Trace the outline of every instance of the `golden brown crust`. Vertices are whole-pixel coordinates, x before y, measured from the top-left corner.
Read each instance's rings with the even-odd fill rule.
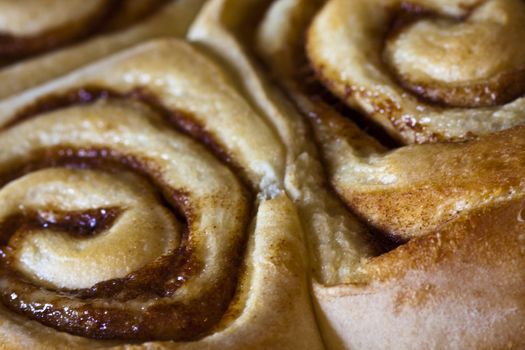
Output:
[[[332,338],[325,338],[334,347],[338,340],[346,342],[346,347],[409,348],[514,348],[518,349],[524,346],[523,339],[519,336],[524,330],[523,290],[524,276],[522,271],[524,266],[523,221],[519,221],[524,204],[522,198],[496,208],[485,208],[439,229],[437,234],[415,239],[393,251],[372,260],[367,268],[374,283],[364,286],[341,286],[329,288],[316,287],[320,310],[332,328]],[[366,336],[366,330],[374,329],[374,337]],[[377,326],[378,319],[382,326]]]
[[[4,65],[62,47],[83,41],[93,36],[124,29],[148,17],[170,1],[166,0],[139,1],[99,0],[87,2],[73,0],[65,3],[57,0],[31,1],[22,2],[0,1],[0,61]]]
[[[306,47],[310,61],[327,88],[349,105],[358,109],[402,143],[416,143],[466,139],[522,124],[520,111],[523,107],[524,84],[522,58],[525,54],[518,43],[524,30],[525,7],[521,1],[452,1],[445,3],[433,1],[416,1],[407,6],[401,1],[357,1],[336,0],[327,2],[314,18],[307,34]]]
[[[0,103],[1,140],[6,146],[0,157],[2,178],[10,181],[0,191],[2,206],[0,221],[13,230],[3,232],[0,268],[0,286],[3,308],[0,314],[0,338],[5,348],[83,348],[104,347],[127,348],[243,348],[248,344],[256,348],[320,348],[320,342],[307,295],[301,229],[294,208],[283,192],[283,152],[279,141],[263,117],[244,99],[226,73],[213,61],[186,42],[167,40],[146,44]],[[104,219],[94,214],[117,208],[116,219],[93,224],[89,238],[81,238],[85,220]]]
[[[250,5],[238,6],[239,1],[217,0],[210,2],[198,19],[207,25],[191,32],[189,36],[208,45],[213,51],[242,72],[242,84],[260,108],[273,116],[274,124],[287,148],[286,189],[298,206],[310,248],[317,319],[328,348],[520,348],[524,346],[521,335],[525,326],[522,222],[520,218],[523,204],[522,168],[525,146],[522,141],[524,129],[519,125],[519,98],[508,106],[467,110],[453,107],[424,107],[447,129],[436,132],[422,126],[401,120],[396,125],[386,118],[382,124],[392,136],[403,142],[431,141],[435,144],[409,146],[390,150],[350,121],[357,113],[340,104],[343,99],[375,119],[375,113],[405,113],[407,94],[400,94],[400,102],[382,98],[381,91],[374,95],[371,89],[348,89],[340,82],[353,77],[352,72],[374,68],[374,54],[358,53],[364,60],[348,62],[356,57],[348,53],[345,35],[360,36],[361,44],[370,48],[369,34],[358,25],[374,20],[383,22],[397,2],[330,0],[325,6],[302,0],[252,1],[254,7],[269,6],[259,23],[256,39],[244,37],[245,26],[235,20],[250,14]],[[423,1],[421,5],[445,16],[459,16],[466,11],[487,11],[483,7],[506,11],[522,4],[496,1],[464,3]],[[312,60],[324,59],[316,72],[341,101],[322,90],[305,67],[303,32],[315,16],[308,33],[308,50]],[[311,127],[314,137],[287,103],[265,83],[261,71],[270,73],[292,99]],[[515,124],[475,123],[489,114],[517,119]],[[374,235],[383,243],[381,236],[387,236],[386,254],[372,248],[368,235]],[[437,142],[457,139],[462,132],[469,141],[460,143]],[[367,98],[378,103],[371,109],[358,104]],[[467,115],[459,123],[448,110]],[[518,26],[519,10],[507,19]],[[355,10],[366,8],[371,11],[367,17]],[[264,69],[250,57],[263,58]],[[220,12],[229,10],[227,20]],[[317,145],[321,157],[311,146]],[[330,193],[329,186],[340,196]],[[356,220],[356,212],[363,222]]]
[[[96,1],[85,4],[81,9],[82,2],[68,2],[69,7],[64,7],[59,1],[49,1],[26,3],[5,1],[0,3],[0,8],[2,28],[0,32],[0,62],[10,62],[56,48],[88,35],[95,31],[110,15],[116,3],[109,1]],[[42,15],[45,11],[50,11],[54,16]],[[51,23],[48,22],[53,16],[55,20]]]
[[[523,51],[511,43],[523,34],[524,4],[518,0],[420,1],[408,4],[393,0],[356,1],[344,0],[209,0],[188,33],[195,46],[175,40],[163,40],[141,46],[0,102],[0,181],[0,201],[6,205],[0,209],[0,342],[7,348],[284,348],[391,348],[525,348],[525,278],[524,199],[525,129],[521,124]],[[73,67],[147,37],[186,31],[186,26],[164,27],[175,18],[168,5],[166,15],[147,25],[53,56]],[[399,143],[428,143],[400,147],[365,122],[371,119]],[[51,56],[24,67],[42,67]],[[96,48],[85,61],[74,58]],[[451,50],[438,55],[439,49],[448,44]],[[281,87],[292,103],[265,76]],[[77,263],[65,264],[59,260],[65,257]]]
[[[97,25],[98,32],[78,42],[74,45],[64,46],[59,49],[6,66],[0,69],[0,79],[4,81],[10,81],[10,84],[3,84],[0,88],[0,97],[4,98],[57,77],[96,60],[149,39],[170,36],[182,38],[205,0],[174,0],[166,1],[162,0],[146,1],[126,0],[118,6],[118,16],[113,13],[109,15],[103,25]],[[64,12],[65,19],[77,16],[82,12],[72,3],[70,8],[61,9],[60,5],[61,1],[49,0],[58,7],[57,11]],[[23,13],[25,4],[21,3],[14,8]],[[70,35],[69,26],[64,24],[64,30]],[[38,43],[45,42],[38,36],[34,39]],[[43,6],[44,2],[34,1],[39,6]],[[42,16],[42,21],[51,17]],[[82,21],[76,21],[79,27]],[[84,4],[92,3],[80,1]],[[5,3],[14,3],[9,0]]]

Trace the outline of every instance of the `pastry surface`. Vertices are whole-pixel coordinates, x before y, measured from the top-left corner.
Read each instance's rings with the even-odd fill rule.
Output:
[[[525,51],[519,42],[525,33],[525,4],[520,0],[462,1],[416,1],[409,4],[399,1],[356,1],[338,0],[328,2],[313,19],[306,37],[306,51],[313,68],[326,87],[347,104],[360,110],[387,130],[393,138],[403,143],[419,143],[449,140],[462,140],[523,124],[525,85],[524,65]]]
[[[525,157],[521,77],[521,46],[515,43],[522,24],[523,3],[519,1],[422,1],[409,5],[394,1],[305,1],[299,0],[251,1],[251,7],[234,0],[215,0],[206,6],[199,19],[204,28],[190,32],[190,37],[205,43],[241,71],[243,84],[261,108],[271,115],[288,151],[285,187],[299,209],[309,246],[317,318],[328,348],[523,348],[522,334],[525,328],[524,243],[522,235],[523,177]],[[276,81],[294,106],[268,86]],[[425,79],[427,95],[420,93],[421,79]],[[255,33],[247,32],[257,22]],[[221,10],[230,14],[222,18]]]
[[[0,270],[0,339],[6,348],[129,348],[244,348],[248,344],[256,348],[271,346],[311,348],[321,347],[308,296],[301,231],[295,208],[283,190],[283,147],[263,117],[251,106],[220,67],[191,45],[172,39],[145,44],[0,103],[1,141],[4,145],[0,158],[3,186],[0,191],[2,239]]]
[[[7,0],[0,3],[0,79],[11,83],[0,85],[0,98],[5,98],[65,74],[96,60],[151,39],[165,37],[183,37],[205,0],[156,0],[148,1],[136,0],[66,1],[58,0],[40,1],[36,0],[14,1]],[[100,12],[97,18],[92,18],[91,12]],[[82,2],[82,6],[75,5]],[[48,10],[41,11],[42,7]]]
[[[520,40],[525,34],[525,3],[520,0],[414,0],[254,0],[94,1],[61,5],[59,0],[0,1],[0,80],[9,82],[0,88],[0,348],[13,349],[226,349],[348,349],[523,348],[525,327],[525,127],[525,52]],[[39,13],[44,7],[57,15],[33,21],[27,6]],[[1,46],[12,39],[35,40],[38,46]],[[46,35],[55,35],[55,42],[44,44]]]

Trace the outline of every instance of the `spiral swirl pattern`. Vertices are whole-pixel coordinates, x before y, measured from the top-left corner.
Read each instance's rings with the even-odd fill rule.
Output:
[[[443,140],[462,140],[504,129],[523,123],[521,113],[525,88],[523,60],[525,53],[519,43],[524,34],[525,6],[521,0],[465,1],[436,2],[432,1],[411,2],[410,6],[398,1],[340,1],[329,2],[312,21],[307,38],[307,51],[313,67],[328,89],[346,103],[360,110],[388,131],[391,136],[402,143],[419,143]]]
[[[191,37],[206,43],[242,72],[245,87],[272,118],[288,150],[285,188],[298,206],[309,244],[311,262],[314,268],[313,295],[318,305],[317,318],[329,348],[459,348],[524,347],[520,334],[525,326],[525,311],[523,307],[524,251],[522,209],[525,194],[523,184],[525,154],[522,100],[522,53],[517,41],[522,29],[523,1],[419,1],[408,4],[396,1],[302,0],[254,1],[251,7],[234,0],[216,0],[206,7]],[[302,116],[265,83],[261,68],[282,86]],[[253,37],[246,32],[253,23],[260,23]],[[263,67],[249,57],[253,55],[263,61]],[[413,145],[399,147],[399,142]],[[304,126],[302,117],[310,122]]]
[[[458,215],[521,193],[522,157],[521,126],[482,137],[469,143],[457,144],[441,144],[403,147],[392,151],[362,131],[347,119],[355,117],[355,113],[349,109],[358,99],[349,92],[344,97],[337,94],[347,106],[328,93],[299,68],[303,56],[299,47],[285,49],[282,42],[300,38],[299,29],[295,32],[283,26],[280,31],[288,36],[280,42],[270,37],[271,17],[302,15],[304,26],[308,25],[308,18],[313,17],[306,48],[311,58],[322,52],[333,56],[346,54],[347,43],[358,43],[357,39],[336,39],[327,28],[320,30],[327,12],[335,15],[344,11],[334,11],[336,6],[354,6],[371,11],[377,8],[378,4],[335,0],[328,2],[314,17],[315,7],[311,6],[310,17],[305,12],[301,2],[295,2],[295,7],[282,6],[286,1],[278,2],[269,10],[268,19],[263,21],[259,34],[259,47],[263,56],[295,97],[301,110],[314,120],[314,132],[321,148],[331,182],[339,195],[352,210],[376,229],[397,241],[405,241],[412,237],[425,235]],[[420,17],[398,20],[396,38],[391,38],[387,50],[392,59],[405,51],[408,42],[422,52],[427,52],[424,45],[410,39],[411,35],[424,35],[415,29],[419,24],[429,30],[427,22],[418,22]],[[365,49],[354,47],[355,53],[346,57],[370,57],[366,64],[358,60],[352,63],[342,60],[334,60],[334,67],[312,60],[312,65],[320,71],[333,71],[334,77],[351,77],[344,69],[356,71],[371,69],[374,59]],[[453,40],[464,41],[463,31],[479,30],[492,33],[496,39],[499,35],[475,15],[487,13],[483,6],[501,6],[501,11],[489,13],[504,13],[519,16],[519,11],[508,8],[513,2],[488,1],[473,10],[474,21],[481,21],[466,29],[459,23],[461,34],[453,35]],[[452,51],[445,61],[428,52],[428,57],[447,67],[461,67],[457,62],[458,52]],[[383,24],[385,16],[375,16],[356,10],[347,12],[357,17],[355,22],[365,22],[375,18]],[[339,49],[324,51],[322,46],[331,40],[337,40],[345,44]],[[333,80],[324,80],[324,85],[336,94],[337,78]],[[278,60],[295,58],[295,64],[277,66]],[[401,93],[399,97],[404,105],[411,103],[412,97]],[[410,66],[415,71],[418,66],[400,60],[396,66]],[[364,92],[363,96],[380,99],[382,94]],[[354,29],[349,35],[364,36],[368,32]],[[392,7],[382,7],[391,16],[397,13]],[[405,11],[418,11],[417,16],[423,16],[423,8],[414,8]],[[448,111],[440,108],[438,118],[446,117]],[[418,63],[429,69],[436,67],[422,61]],[[460,9],[448,4],[444,9],[451,11]],[[515,25],[522,22],[511,18],[507,19]],[[406,53],[415,60],[421,56]],[[436,47],[445,44],[432,40]],[[478,70],[467,65],[463,70]],[[321,44],[320,35],[328,39]],[[446,187],[439,183],[447,178]],[[381,89],[380,85],[374,83],[374,89]],[[477,55],[467,56],[476,61]],[[375,113],[368,113],[369,117],[374,118]],[[449,44],[457,48],[460,43]],[[426,118],[434,118],[425,112]],[[497,64],[487,57],[491,64]],[[321,80],[327,77],[321,73]],[[306,95],[310,101],[303,100]]]
[[[524,4],[521,0],[420,0],[408,3],[394,0],[209,0],[187,34],[196,45],[167,39],[142,45],[0,102],[0,343],[8,348],[167,348],[186,349],[305,348],[475,348],[525,348],[525,269],[524,209],[525,205],[525,128],[522,124],[524,83],[522,47]],[[120,47],[174,30],[172,20],[190,2],[179,0],[148,25],[101,40],[102,46]],[[57,57],[81,55],[91,44]],[[117,19],[107,30],[125,25]]]
[[[109,203],[104,194],[113,200],[124,194],[110,195],[109,188],[118,189],[118,182],[79,170],[69,170],[32,173],[11,184],[2,191],[19,212],[8,212],[4,218],[14,215],[20,216],[23,224],[28,218],[26,212],[37,212],[39,217],[53,216],[60,225],[60,215],[89,215],[86,210],[116,208],[122,212],[105,234],[76,247],[57,242],[64,235],[51,235],[44,222],[45,236],[39,235],[39,230],[24,231],[23,225],[15,231],[22,241],[18,260],[23,266],[17,270],[39,277],[32,282],[44,279],[45,283],[60,288],[76,289],[77,299],[44,292],[7,274],[4,281],[3,300],[7,305],[38,318],[44,312],[43,322],[71,332],[99,338],[111,337],[144,339],[195,336],[203,330],[191,331],[191,321],[176,321],[188,314],[197,319],[218,320],[210,315],[210,306],[201,300],[220,305],[228,302],[213,299],[200,280],[217,279],[226,285],[233,286],[231,278],[235,276],[232,264],[239,249],[246,215],[241,208],[246,208],[246,200],[238,183],[223,172],[206,165],[213,162],[181,141],[176,152],[168,144],[177,138],[151,130],[151,125],[142,122],[144,111],[134,118],[137,109],[113,106],[109,102],[107,106],[82,107],[81,117],[74,109],[61,110],[62,117],[53,114],[5,132],[3,139],[10,149],[34,155],[40,149],[59,148],[58,153],[67,155],[69,151],[80,158],[85,154],[102,157],[92,150],[107,148],[108,160],[118,161],[114,155],[122,153],[128,162],[147,163],[143,171],[153,175],[154,168],[157,173],[156,178],[171,206],[179,206],[187,222],[189,238],[182,247],[170,241],[169,236],[178,236],[170,215],[157,213],[163,207],[154,201],[150,204],[141,196],[134,201],[147,206],[149,211],[130,203]],[[200,313],[189,305],[190,311],[177,302],[176,291],[181,283],[205,265],[207,272],[193,283],[186,283],[184,289],[201,291],[206,297],[196,298],[206,316],[196,316]],[[111,134],[100,130],[112,128],[104,120],[104,115],[111,115],[113,125],[119,125],[120,134],[129,139],[140,138],[149,145],[148,152],[134,148],[121,148],[111,142],[102,144],[102,140],[111,140]],[[144,261],[136,260],[132,264],[119,260],[117,251],[113,260],[102,259],[97,263],[97,255],[90,254],[90,250],[101,251],[101,246],[116,247],[127,254],[135,252]],[[165,329],[158,331],[165,319],[157,314],[158,305],[136,306],[136,312],[132,311],[137,298],[162,298],[163,313],[181,330]],[[80,267],[85,264],[91,267],[99,280],[88,279],[85,273],[75,279],[63,265]],[[50,275],[69,273],[67,283],[48,279],[41,266],[50,264],[56,271]],[[197,179],[210,176],[215,182],[208,181],[206,187],[188,183],[188,179]],[[112,298],[112,302],[80,302],[88,296],[97,299],[103,296]],[[15,158],[6,153],[5,168],[9,168],[11,163],[24,161],[18,154]],[[149,236],[158,247],[148,245],[141,236],[150,231],[162,237]],[[62,251],[81,251],[80,260],[69,259]],[[162,276],[160,283],[152,288],[147,276]],[[24,135],[23,142],[32,146],[27,149],[12,142]],[[112,266],[107,273],[99,273],[98,264]],[[30,128],[41,131],[34,138],[27,137]],[[212,256],[219,271],[212,268],[206,256]],[[29,186],[34,192],[43,194],[43,199],[24,190]],[[52,144],[38,142],[43,133]],[[102,192],[90,191],[90,187],[82,186],[84,181]],[[29,198],[27,202],[15,194],[20,191]],[[225,248],[218,245],[216,240],[230,242]],[[78,136],[78,124],[83,124],[82,133],[85,138]],[[151,222],[160,227],[142,226],[141,222]],[[83,199],[76,185],[88,192]],[[66,184],[63,195],[55,188]],[[151,264],[151,255],[163,258]],[[123,319],[131,324],[121,331]],[[210,207],[214,197],[224,198]],[[226,289],[222,294],[231,297],[232,290]],[[70,207],[59,204],[81,202]],[[126,310],[114,301],[120,299]],[[113,176],[117,178],[126,176],[118,173]],[[77,177],[88,177],[81,182]],[[113,271],[120,266],[124,271]],[[53,211],[45,214],[44,209]],[[91,290],[81,290],[92,286]]]
[[[73,0],[69,1],[47,0],[43,1],[0,1],[0,61],[8,62],[54,49],[103,31],[121,28],[126,26],[155,10],[163,1],[156,0],[141,4],[136,1],[100,0],[86,2]]]
[[[0,1],[0,79],[10,83],[0,85],[0,97],[5,98],[63,75],[73,70],[144,41],[161,37],[182,37],[205,0],[127,0],[75,1],[48,0],[44,1]]]
[[[248,319],[254,307],[247,301],[248,290],[261,279],[267,281],[266,297],[253,297],[270,309],[283,298],[276,283],[269,283],[268,259],[275,259],[275,266],[293,259],[298,264],[302,257],[296,243],[291,243],[290,230],[298,230],[293,211],[282,194],[282,150],[271,129],[235,89],[219,68],[190,45],[176,41],[161,41],[142,46],[0,103],[1,124],[0,143],[5,146],[0,155],[1,202],[0,223],[0,298],[9,312],[0,310],[4,330],[11,311],[56,330],[51,336],[54,341],[69,339],[57,331],[88,338],[124,342],[197,340],[224,328],[241,315]],[[284,273],[280,275],[298,295],[298,301],[285,302],[306,316],[300,327],[311,328],[308,306],[299,272]],[[255,268],[243,261],[245,249],[259,251],[260,266]],[[269,248],[255,248],[252,236],[267,235]],[[221,348],[221,332],[202,342]],[[259,321],[264,322],[264,312],[257,306]],[[288,254],[289,258],[270,257],[275,253]],[[313,344],[318,344],[317,334],[313,333]],[[12,335],[4,340],[8,343],[15,341]],[[86,341],[75,340],[76,347]],[[251,137],[238,137],[250,133]]]

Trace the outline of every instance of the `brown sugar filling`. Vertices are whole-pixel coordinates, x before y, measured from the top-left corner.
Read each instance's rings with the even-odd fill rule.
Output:
[[[503,105],[525,95],[525,68],[515,71],[505,71],[484,81],[476,81],[454,84],[448,84],[435,81],[419,81],[399,72],[384,52],[383,59],[385,65],[396,82],[414,96],[426,103],[440,107],[475,108],[490,107]],[[461,23],[467,20],[480,4],[470,9],[468,14],[458,18],[444,18],[439,14],[423,7],[409,2],[403,2],[399,8],[394,10],[394,15],[389,29],[385,36],[383,47],[385,49],[388,44],[396,40],[404,31],[408,30],[419,21],[425,19],[447,19],[452,25]]]
[[[171,0],[150,0],[147,4],[135,9],[123,0],[107,0],[105,4],[98,9],[93,13],[86,16],[81,20],[63,25],[35,35],[23,36],[18,36],[7,33],[0,32],[0,67],[30,57],[43,53],[87,39],[91,36],[125,28],[153,14]]]
[[[219,276],[199,296],[187,301],[169,301],[170,297],[189,280],[196,277],[204,268],[203,263],[194,253],[191,228],[195,218],[194,208],[187,194],[162,182],[157,170],[152,162],[108,149],[78,149],[66,147],[58,147],[51,149],[43,149],[31,155],[30,159],[0,171],[0,186],[36,170],[53,167],[66,167],[80,169],[95,169],[109,172],[130,171],[145,179],[156,192],[159,203],[168,208],[175,217],[185,225],[179,247],[124,277],[100,282],[89,288],[71,290],[67,289],[53,290],[44,288],[29,281],[11,266],[11,238],[31,228],[52,229],[83,239],[87,239],[111,227],[124,208],[100,208],[79,212],[56,212],[52,221],[38,213],[30,212],[8,218],[0,223],[0,278],[4,287],[0,289],[0,299],[7,308],[55,329],[94,339],[110,339],[130,341],[173,340],[185,341],[197,339],[208,333],[222,318],[235,294],[246,237],[228,243],[228,261],[222,268]],[[139,89],[127,94],[119,94],[107,90],[92,88],[82,88],[65,94],[46,97],[16,114],[13,120],[4,130],[46,112],[74,105],[91,103],[98,100],[115,98],[139,100],[165,117],[168,122],[206,144],[222,161],[231,165],[231,161],[217,143],[187,116],[183,119],[180,113],[172,113],[165,108],[152,96]],[[248,216],[243,218],[246,231],[251,207],[247,209]],[[253,197],[249,188],[244,188],[247,198]],[[127,308],[125,302],[144,306]]]

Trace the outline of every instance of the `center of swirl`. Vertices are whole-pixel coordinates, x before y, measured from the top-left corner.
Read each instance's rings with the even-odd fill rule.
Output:
[[[403,86],[418,95],[432,102],[445,105],[461,107],[482,107],[506,103],[515,99],[525,93],[525,47],[522,43],[525,33],[525,2],[518,0],[494,0],[485,2],[473,10],[463,18],[444,17],[424,9],[412,6],[404,6],[395,21],[394,28],[387,41],[384,53],[384,59]]]
[[[176,112],[156,105],[125,98],[112,98],[101,93],[101,98],[86,104],[53,105],[48,112],[44,106],[0,131],[0,184],[0,225],[14,217],[22,218],[20,223],[0,235],[0,300],[8,309],[61,331],[95,339],[144,340],[191,340],[203,336],[221,319],[234,294],[249,211],[249,195],[242,183],[227,166],[196,141],[173,128],[168,116]],[[89,229],[90,214],[112,208],[119,213],[113,219]],[[88,221],[72,218],[80,213]],[[37,220],[47,227],[32,224]],[[184,225],[179,225],[176,218],[180,218]]]
[[[7,244],[3,250],[7,258],[11,258],[13,267],[34,283],[51,288],[65,288],[69,289],[88,288],[100,282],[125,276],[177,248],[180,237],[180,227],[168,209],[159,204],[153,192],[143,180],[130,173],[111,174],[99,171],[83,169],[51,168],[31,173],[12,182],[0,190],[0,202],[4,205],[0,210],[0,233]]]

